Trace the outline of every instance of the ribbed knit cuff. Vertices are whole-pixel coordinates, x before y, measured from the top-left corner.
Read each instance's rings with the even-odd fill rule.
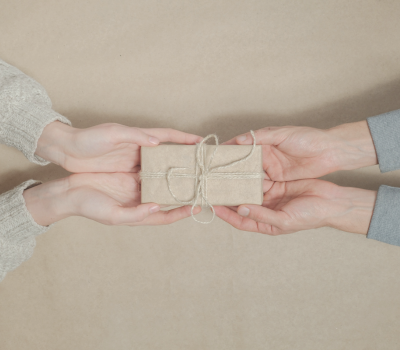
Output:
[[[20,150],[26,157],[31,162],[41,165],[46,165],[51,163],[34,154],[36,153],[37,143],[45,127],[52,122],[59,121],[69,125],[71,125],[71,123],[68,119],[51,109],[37,105],[33,105],[28,109],[17,109],[16,111],[18,118],[13,118],[11,124],[3,125],[3,136],[7,144]]]
[[[370,225],[369,230],[367,234],[367,238],[376,240],[393,245],[400,246],[400,188],[383,185],[379,188],[373,214]]]
[[[34,248],[36,244],[35,236],[45,232],[52,226],[42,226],[36,223],[27,209],[23,194],[24,190],[39,184],[42,182],[32,180],[28,180],[11,190],[0,195],[0,281],[5,277],[6,273],[14,269],[32,256]]]
[[[7,237],[7,238],[20,240],[32,235],[36,236],[37,235],[43,233],[48,230],[49,226],[42,226],[36,223],[27,208],[23,195],[23,191],[34,186],[43,183],[35,180],[28,180],[11,190],[0,195],[0,233],[2,237]],[[22,232],[29,232],[27,236]]]
[[[71,122],[66,118],[53,110],[51,101],[46,91],[39,83],[16,68],[0,60],[0,142],[18,149],[32,162],[42,165],[48,164],[49,162],[40,157],[34,155],[37,147],[37,143],[46,125],[54,121],[59,121],[71,126]]]
[[[391,112],[386,113],[373,117],[367,118],[367,122],[372,136],[376,151],[380,169],[382,173],[395,170],[400,169],[400,159],[399,155],[400,151],[400,110],[396,110]]]

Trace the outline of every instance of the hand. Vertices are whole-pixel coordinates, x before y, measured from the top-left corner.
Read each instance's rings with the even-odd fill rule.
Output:
[[[57,121],[51,123],[45,127],[41,136],[38,141],[37,148],[35,154],[62,167],[71,172],[79,173],[90,172],[138,172],[140,165],[140,146],[155,146],[162,142],[170,142],[188,144],[194,144],[201,141],[202,137],[171,129],[143,129],[116,124],[102,124],[85,129],[78,129]]]
[[[268,127],[255,132],[257,144],[262,145],[263,153],[263,167],[269,179],[275,181],[288,181],[300,179],[316,178],[338,170],[349,170],[377,164],[377,157],[372,138],[366,121],[345,124],[326,130],[322,130],[309,127],[296,127],[292,126],[280,127]],[[250,144],[254,141],[248,132],[223,144]]]
[[[238,229],[243,230],[276,235],[327,226],[350,232],[367,234],[371,219],[376,198],[376,191],[372,191],[354,188],[341,187],[329,182],[320,180],[300,180],[288,182],[275,182],[264,180],[264,201],[262,206],[245,204],[235,208],[219,206],[214,207],[216,215]]]
[[[160,206],[155,203],[141,204],[139,188],[139,173],[86,173],[84,174],[74,174],[66,178],[45,183],[28,189],[23,192],[27,208],[37,224],[47,226],[68,216],[82,216],[107,225],[126,225],[130,226],[141,225],[152,225],[169,224],[189,216],[191,207],[187,206],[167,211],[160,211]],[[194,214],[198,213],[201,208],[195,207]]]

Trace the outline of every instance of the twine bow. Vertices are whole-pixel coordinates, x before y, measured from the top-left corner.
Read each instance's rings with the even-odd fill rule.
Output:
[[[167,172],[141,173],[141,178],[166,178],[169,192],[178,203],[185,205],[192,205],[191,210],[191,217],[197,222],[204,224],[211,223],[215,217],[215,211],[213,205],[208,201],[207,194],[207,181],[210,179],[258,179],[265,177],[263,173],[231,172],[217,172],[216,171],[230,167],[247,160],[253,155],[256,144],[256,140],[254,132],[250,131],[253,141],[252,148],[248,155],[243,158],[221,166],[211,167],[212,162],[219,146],[218,138],[215,134],[211,134],[206,137],[197,145],[196,154],[196,165],[195,174],[180,173],[176,173],[176,170],[189,169],[186,167],[178,167],[170,168]],[[171,177],[178,178],[195,178],[195,185],[194,196],[188,201],[179,200],[172,190],[171,181]],[[195,218],[193,211],[199,199],[201,199],[201,206],[210,208],[212,212],[212,218],[208,221],[201,221]],[[207,165],[206,161],[206,143],[210,138],[214,138],[216,145]]]

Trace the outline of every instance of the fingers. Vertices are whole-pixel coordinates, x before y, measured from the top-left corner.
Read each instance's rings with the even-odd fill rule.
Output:
[[[160,128],[144,129],[116,124],[111,126],[110,132],[114,141],[118,143],[134,143],[140,146],[156,146],[162,142],[170,142],[182,144],[195,144],[201,141],[202,137],[172,129],[166,128]]]
[[[167,225],[191,216],[191,206],[185,206],[167,211],[160,211],[147,217],[142,221],[134,224],[137,225]],[[193,211],[194,215],[199,213],[202,209],[199,207],[195,207]]]
[[[117,124],[110,126],[111,130],[110,131],[112,135],[113,139],[116,143],[133,143],[142,146],[156,146],[160,143],[160,139],[157,136],[148,134],[139,128],[131,127],[126,126]]]
[[[255,232],[272,235],[276,235],[282,233],[279,229],[275,227],[268,224],[258,222],[249,218],[241,216],[235,212],[235,211],[223,206],[215,206],[214,208],[217,216],[239,230]]]
[[[255,134],[257,144],[268,145],[278,145],[283,142],[286,137],[286,133],[287,129],[274,127],[270,127],[261,129],[254,132]],[[249,145],[253,143],[253,139],[250,132],[237,136],[233,139],[228,141],[229,142],[235,142],[230,144],[246,145]]]
[[[141,169],[141,166],[139,165],[134,166],[131,170],[130,168],[130,173],[139,173]],[[140,177],[138,177],[137,181],[140,182]]]
[[[242,217],[236,213],[235,208],[230,208],[223,206],[214,206],[214,209],[217,216],[223,220],[227,222],[236,228],[242,230],[257,232],[257,228],[255,222],[252,220],[245,218]]]
[[[250,133],[246,133],[241,135],[236,136],[234,140],[235,140],[236,144],[243,145],[249,144],[247,145],[249,145],[253,143],[253,139]],[[255,133],[257,144],[259,144],[260,143],[259,132],[256,131]]]
[[[231,139],[227,141],[226,141],[220,145],[237,145],[238,143],[236,141],[236,137],[235,137]]]
[[[133,208],[116,207],[116,208],[112,214],[111,224],[116,225],[131,225],[135,226],[146,225],[166,225],[183,219],[191,215],[191,206],[185,206],[167,211],[160,211],[160,206],[154,203],[146,203]],[[199,207],[195,207],[193,211],[194,215],[199,213],[202,209]]]
[[[266,179],[264,179],[263,184],[263,193],[265,193],[269,191],[272,187],[274,185],[274,181],[271,181],[266,173]]]
[[[156,138],[162,142],[170,142],[182,144],[195,144],[200,142],[203,138],[199,136],[187,133],[173,129],[167,128],[151,128],[147,129],[141,129],[143,132]]]
[[[283,213],[285,212],[272,210],[259,205],[251,205],[248,204],[239,206],[237,213],[241,216],[251,219],[255,221],[260,222],[271,225],[277,227],[287,226],[288,219],[287,214]]]
[[[114,206],[111,212],[111,216],[110,223],[113,225],[125,225],[138,222],[145,220],[148,216],[157,212],[160,210],[160,206],[155,203],[145,203],[147,204],[142,204],[136,207],[130,207]]]

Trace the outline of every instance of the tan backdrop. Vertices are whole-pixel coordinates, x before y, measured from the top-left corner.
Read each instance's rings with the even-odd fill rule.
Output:
[[[76,127],[85,127],[105,122],[114,122],[143,127],[171,127],[203,135],[216,131],[223,141],[241,132],[266,126],[293,124],[325,128],[400,108],[400,1],[334,1],[212,0],[192,1],[120,0],[98,1],[61,0],[0,0],[0,57],[37,79],[47,89],[57,111],[70,118]],[[34,256],[6,277],[0,285],[0,346],[1,350],[206,349],[397,349],[400,341],[400,248],[369,240],[362,236],[326,228],[277,237],[238,231],[219,220],[208,226],[197,224],[191,218],[166,227],[109,227],[81,218],[68,218],[38,238]],[[2,145],[0,149],[0,193],[30,178],[46,181],[68,175],[54,164],[43,167],[31,164],[17,151]],[[342,185],[376,189],[382,184],[400,186],[399,171],[381,175],[377,166],[356,171],[336,173],[325,178]]]

